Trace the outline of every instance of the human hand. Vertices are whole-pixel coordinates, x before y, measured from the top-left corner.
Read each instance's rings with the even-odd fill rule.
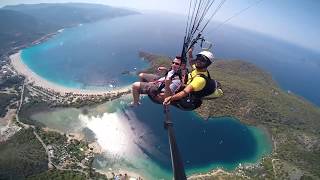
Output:
[[[166,69],[168,68],[161,66],[160,66],[159,68],[158,66],[158,71],[168,70]]]
[[[191,58],[193,57],[192,51],[193,53],[193,47],[192,47],[188,50],[187,54],[188,52],[188,57]]]
[[[165,98],[163,102],[163,105],[169,105],[171,101],[172,97],[173,96],[169,96]]]

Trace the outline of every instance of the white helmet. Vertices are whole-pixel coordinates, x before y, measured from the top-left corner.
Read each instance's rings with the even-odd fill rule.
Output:
[[[211,62],[212,64],[214,61],[214,57],[213,53],[212,53],[209,51],[200,51],[202,52],[198,53],[198,55],[202,55],[208,58]]]

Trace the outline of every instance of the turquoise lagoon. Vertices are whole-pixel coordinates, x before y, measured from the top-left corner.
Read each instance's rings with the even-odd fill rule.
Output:
[[[100,21],[95,23],[80,25],[63,31],[47,41],[22,51],[23,62],[36,73],[50,81],[68,87],[86,89],[111,89],[115,87],[127,86],[137,79],[136,72],[148,66],[146,62],[142,61],[138,56],[139,50],[165,55],[174,56],[180,52],[186,18],[168,15],[142,14]],[[143,99],[143,103],[139,108],[133,109],[127,108],[125,104],[131,99],[126,97],[96,107],[88,108],[89,114],[83,114],[81,109],[68,108],[36,113],[31,118],[53,128],[65,132],[80,132],[85,128],[90,129],[95,135],[98,142],[107,152],[96,158],[95,164],[97,168],[107,172],[122,169],[139,173],[150,179],[171,179],[171,171],[170,158],[167,135],[163,127],[163,118],[162,107],[151,103],[147,98]],[[254,163],[259,161],[263,155],[269,154],[272,150],[271,142],[263,130],[254,127],[246,126],[231,118],[221,118],[204,120],[192,112],[182,112],[172,107],[171,111],[178,143],[188,174],[202,172],[219,167],[231,171],[241,163]],[[314,61],[319,54],[277,40],[230,26],[225,26],[222,31],[207,33],[209,39],[214,39],[214,50],[217,57],[235,59],[245,59],[270,72],[282,88],[299,94],[316,104],[320,104],[318,91],[320,87],[318,81],[320,77],[320,66]],[[302,86],[291,79],[297,79],[301,82],[306,81],[311,82]]]
[[[86,114],[82,113],[83,109],[68,108],[55,110],[48,112],[41,112],[34,114],[31,118],[36,121],[40,122],[51,128],[68,133],[77,133],[82,132],[84,128],[90,129],[95,135],[96,140],[105,151],[102,155],[97,156],[93,165],[98,169],[107,172],[116,172],[120,170],[135,172],[148,179],[171,179],[172,175],[171,170],[171,164],[167,133],[163,126],[164,116],[162,106],[154,104],[147,98],[143,98],[141,106],[137,108],[129,108],[126,104],[130,101],[130,97],[126,96],[114,101],[109,102],[98,106],[86,109]],[[227,170],[233,170],[241,164],[256,163],[265,155],[271,153],[272,149],[272,143],[266,132],[258,128],[244,125],[235,119],[227,117],[204,120],[195,113],[182,111],[172,107],[171,106],[170,111],[180,152],[185,165],[187,174],[206,172],[216,168],[221,168]]]
[[[158,21],[159,25],[152,26],[152,28],[146,28],[144,27],[155,20],[153,17],[145,18],[139,14],[130,16],[100,21],[95,23],[80,25],[75,27],[62,30],[54,37],[42,43],[23,50],[22,55],[23,62],[36,73],[42,77],[50,81],[60,85],[73,88],[88,89],[120,87],[128,85],[137,80],[136,71],[146,68],[149,65],[138,57],[139,50],[161,53],[171,55],[178,52],[178,43],[181,35],[177,36],[179,31],[173,27],[174,33],[165,31],[163,26],[173,26],[175,22],[165,23],[163,18]]]

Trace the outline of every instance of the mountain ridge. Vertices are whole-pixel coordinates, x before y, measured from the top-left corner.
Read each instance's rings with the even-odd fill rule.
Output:
[[[74,26],[83,23],[88,23],[104,19],[108,19],[127,15],[138,14],[135,11],[108,6],[95,4],[79,3],[64,3],[54,4],[45,3],[41,4],[35,4],[6,6],[0,9],[0,24],[4,24],[4,26],[0,26],[0,55],[9,52],[14,46],[18,49],[27,46],[32,42],[48,34],[54,33],[61,29]]]

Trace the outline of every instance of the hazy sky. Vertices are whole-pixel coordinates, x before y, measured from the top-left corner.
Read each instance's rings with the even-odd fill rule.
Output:
[[[320,0],[264,0],[262,1],[240,15],[232,19],[228,24],[230,24],[271,35],[294,43],[302,46],[316,50],[320,53]],[[133,8],[139,10],[156,10],[173,12],[181,14],[187,13],[189,4],[189,0],[90,0],[21,0],[0,0],[0,6],[12,4],[51,2],[85,2],[106,4],[109,5]],[[227,0],[223,7],[219,12],[214,20],[223,21],[253,3],[260,0]],[[215,0],[218,2],[222,0]]]

